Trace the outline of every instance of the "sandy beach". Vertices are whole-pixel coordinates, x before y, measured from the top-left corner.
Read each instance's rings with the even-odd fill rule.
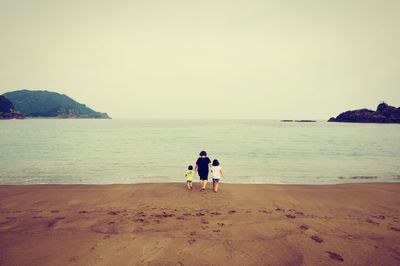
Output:
[[[400,183],[375,184],[356,184],[319,186],[297,185],[243,185],[223,184],[218,194],[210,190],[199,192],[197,182],[193,191],[187,191],[184,184],[94,185],[36,185],[0,186],[0,265],[226,265],[400,265]]]

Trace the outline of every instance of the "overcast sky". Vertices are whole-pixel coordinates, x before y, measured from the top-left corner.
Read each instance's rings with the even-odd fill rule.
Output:
[[[316,0],[242,1],[228,0],[174,1],[92,0],[67,1],[51,0],[0,0],[0,93],[21,89],[44,89],[65,94],[97,111],[106,112],[114,118],[256,118],[289,119],[326,119],[346,110],[366,107],[374,109],[381,100],[400,107],[400,0]]]

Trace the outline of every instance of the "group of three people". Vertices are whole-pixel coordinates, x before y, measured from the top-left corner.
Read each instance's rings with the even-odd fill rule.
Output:
[[[192,165],[189,166],[187,171],[186,171],[185,175],[187,182],[187,187],[190,191],[193,187],[192,181],[196,172],[198,173],[200,180],[201,191],[205,190],[207,185],[209,172],[211,172],[212,179],[213,183],[213,191],[218,193],[219,182],[222,176],[224,177],[219,161],[215,158],[211,164],[211,160],[207,157],[207,153],[205,151],[201,151],[199,155],[200,156],[197,160],[194,170]]]

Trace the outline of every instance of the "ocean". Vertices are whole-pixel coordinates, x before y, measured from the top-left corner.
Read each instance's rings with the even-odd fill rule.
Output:
[[[225,174],[224,183],[310,184],[325,184],[371,182],[400,182],[400,124],[377,124],[331,123],[320,121],[313,123],[287,123],[271,120],[144,120],[122,119],[105,120],[77,119],[27,119],[21,120],[0,121],[0,184],[110,184],[176,182],[185,182],[184,173],[189,165],[194,165],[200,151],[205,150],[211,159],[219,159]]]

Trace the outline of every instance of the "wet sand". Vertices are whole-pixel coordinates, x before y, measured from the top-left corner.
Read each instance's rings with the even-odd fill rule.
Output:
[[[212,265],[400,265],[400,183],[384,184],[356,184],[319,186],[293,185],[244,185],[222,184],[220,193],[200,192],[196,183],[193,191],[187,191],[184,184],[101,185],[44,185],[0,186],[0,265]]]

